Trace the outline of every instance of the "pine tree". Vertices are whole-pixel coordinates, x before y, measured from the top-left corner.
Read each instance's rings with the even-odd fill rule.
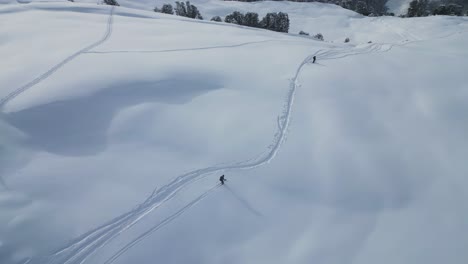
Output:
[[[372,8],[372,12],[377,15],[383,15],[387,13],[388,9],[388,8],[386,5],[388,1],[389,0],[372,0],[368,5],[370,4]]]
[[[119,5],[116,0],[104,0],[104,4],[116,6],[120,6]]]
[[[226,23],[230,23],[234,24],[243,25],[244,21],[244,15],[238,11],[234,11],[233,13],[228,15],[225,17],[225,21]]]
[[[276,21],[278,16],[277,13],[267,13],[260,23],[260,26],[265,29],[276,31]]]
[[[257,13],[251,12],[247,12],[244,17],[243,21],[243,25],[245,25],[251,27],[259,27],[259,17]]]
[[[417,16],[418,10],[418,1],[416,0],[414,0],[410,2],[409,7],[407,12],[407,16],[409,17],[413,17]]]
[[[414,0],[410,2],[409,7],[407,12],[407,16],[410,17],[416,17],[427,16],[428,14],[428,0]]]
[[[187,17],[192,18],[194,12],[191,3],[188,1],[186,1],[186,6],[185,4],[187,12]]]
[[[289,18],[287,13],[280,12],[277,14],[276,27],[276,31],[281,32],[285,32],[286,34],[289,30],[289,22],[290,24]]]
[[[356,10],[355,10],[356,12],[361,14],[365,16],[369,15],[372,12],[370,12],[366,3],[367,2],[362,1],[358,1],[356,4]]]
[[[429,1],[427,0],[419,0],[418,3],[419,6],[418,11],[418,15],[419,17],[424,16],[428,16],[429,14],[428,9],[428,5]]]
[[[220,22],[222,22],[222,20],[220,16],[213,16],[215,17],[211,18],[211,21]]]
[[[183,2],[176,1],[175,4],[176,2],[175,13],[176,15],[181,16],[187,17],[187,10],[185,6],[185,3]]]
[[[164,4],[161,9],[161,13],[170,14],[174,14],[174,12],[173,8],[171,4]]]
[[[342,0],[340,3],[340,5],[344,8],[355,11],[356,10],[357,0]]]
[[[320,33],[319,33],[314,36],[313,37],[318,40],[323,41],[324,39],[323,35]]]
[[[463,8],[462,6],[454,3],[452,3],[447,6],[447,7],[449,15],[456,16],[462,16],[462,12]]]
[[[186,3],[186,9],[187,17],[195,19],[198,19],[202,20],[203,18],[200,13],[198,9],[195,5],[192,5],[188,0]]]

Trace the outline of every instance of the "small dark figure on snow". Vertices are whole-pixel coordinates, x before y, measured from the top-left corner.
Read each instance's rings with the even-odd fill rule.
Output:
[[[316,56],[313,56],[313,62],[314,64],[316,60]]]
[[[222,175],[219,180],[220,180],[222,185],[224,185],[224,183],[226,180],[224,177],[226,176]]]

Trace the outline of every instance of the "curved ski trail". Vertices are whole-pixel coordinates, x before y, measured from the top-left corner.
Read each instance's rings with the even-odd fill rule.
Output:
[[[105,32],[102,38],[94,43],[74,53],[57,64],[48,70],[31,81],[9,93],[9,94],[4,97],[0,99],[0,109],[2,109],[7,103],[15,98],[27,90],[31,88],[49,77],[58,70],[77,57],[82,54],[100,45],[109,39],[112,33],[113,20],[114,10],[114,6],[112,6],[110,12],[109,17],[107,23],[107,27]]]
[[[218,165],[192,171],[177,177],[161,188],[155,191],[143,202],[130,211],[119,216],[70,242],[68,245],[49,256],[41,258],[27,260],[32,264],[38,263],[59,264],[80,264],[85,263],[87,259],[119,235],[136,224],[143,218],[151,212],[176,196],[177,193],[190,184],[196,181],[215,173],[221,173],[231,170],[242,170],[255,168],[266,164],[273,160],[285,139],[290,122],[292,108],[296,91],[299,86],[298,78],[304,66],[312,63],[314,55],[320,60],[340,59],[345,57],[376,52],[386,52],[392,49],[396,44],[381,44],[376,43],[360,47],[336,49],[330,50],[320,50],[304,59],[297,69],[294,76],[290,81],[289,89],[283,111],[278,117],[277,123],[278,129],[275,135],[272,143],[262,155],[255,159],[251,159],[229,165]],[[168,224],[174,219],[185,212],[191,207],[207,196],[211,192],[208,191],[191,202],[174,214],[164,220],[159,224],[151,228],[132,241],[128,243],[112,256],[108,259],[106,263],[110,264],[132,247],[153,232]]]
[[[217,167],[207,168],[208,173],[221,172],[225,170],[242,169],[249,169],[261,166],[271,161],[275,156],[281,145],[284,141],[289,124],[296,90],[299,87],[298,78],[304,66],[312,63],[314,55],[323,60],[343,58],[349,56],[357,55],[380,51],[387,52],[394,46],[390,44],[377,44],[377,43],[358,48],[351,49],[347,48],[335,50],[320,50],[313,54],[305,58],[296,70],[294,77],[290,80],[290,89],[287,95],[287,99],[282,114],[277,118],[278,130],[272,143],[269,147],[269,150],[262,156],[256,159],[252,159],[222,168],[214,169]],[[107,264],[112,264],[121,256],[152,233],[158,230],[185,212],[209,194],[211,190],[209,190],[185,206],[174,214],[170,216],[141,234],[136,238],[126,244],[103,263]],[[177,177],[173,182],[177,182],[184,175]],[[200,179],[208,175],[199,175]],[[174,191],[171,195],[183,188],[183,187]],[[170,183],[164,187],[170,186]],[[187,184],[191,183],[188,180]],[[166,201],[170,199],[169,197]]]
[[[278,130],[274,137],[273,143],[269,146],[268,150],[260,157],[242,162],[229,165],[221,165],[199,169],[179,176],[155,192],[143,202],[130,211],[87,233],[73,241],[67,246],[47,257],[36,259],[31,259],[32,263],[67,264],[72,264],[83,263],[93,254],[123,232],[130,228],[155,209],[174,197],[181,190],[188,185],[209,175],[215,173],[219,173],[230,170],[239,170],[256,168],[269,162],[275,157],[283,142],[290,122],[290,117],[296,89],[298,85],[297,80],[301,68],[312,60],[312,56],[309,56],[302,62],[295,75],[290,82],[290,88],[282,114],[278,118]]]
[[[91,50],[84,53],[91,54],[101,54],[99,55],[107,54],[130,53],[164,53],[175,52],[192,51],[205,50],[222,49],[235,48],[252,45],[265,43],[272,42],[298,42],[298,43],[302,42],[307,43],[306,41],[288,40],[284,39],[267,39],[265,40],[245,42],[237,44],[226,45],[212,46],[199,47],[183,48],[172,49],[158,50],[107,50],[109,51]]]

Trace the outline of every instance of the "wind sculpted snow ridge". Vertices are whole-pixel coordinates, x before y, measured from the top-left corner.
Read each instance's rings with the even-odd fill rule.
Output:
[[[20,87],[16,89],[3,98],[0,99],[0,109],[4,107],[7,103],[15,98],[27,90],[51,76],[55,72],[80,55],[102,44],[109,39],[112,33],[113,20],[114,10],[114,6],[112,6],[110,10],[109,19],[108,17],[106,30],[102,38],[94,43],[76,52],[65,59],[31,81]]]

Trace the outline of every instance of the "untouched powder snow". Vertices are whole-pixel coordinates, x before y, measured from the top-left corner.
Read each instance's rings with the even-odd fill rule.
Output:
[[[0,264],[141,263],[464,263],[468,257],[467,248],[468,188],[468,140],[468,88],[466,84],[468,19],[461,17],[435,17],[408,19],[389,17],[367,18],[336,6],[314,3],[268,2],[247,3],[193,0],[206,18],[235,11],[287,11],[291,20],[290,35],[228,24],[188,19],[141,10],[155,4],[144,1],[121,1],[122,7],[67,2],[0,5],[0,40],[0,204]],[[325,42],[297,35],[298,30],[324,34]],[[224,187],[217,182],[222,173],[228,180]]]

